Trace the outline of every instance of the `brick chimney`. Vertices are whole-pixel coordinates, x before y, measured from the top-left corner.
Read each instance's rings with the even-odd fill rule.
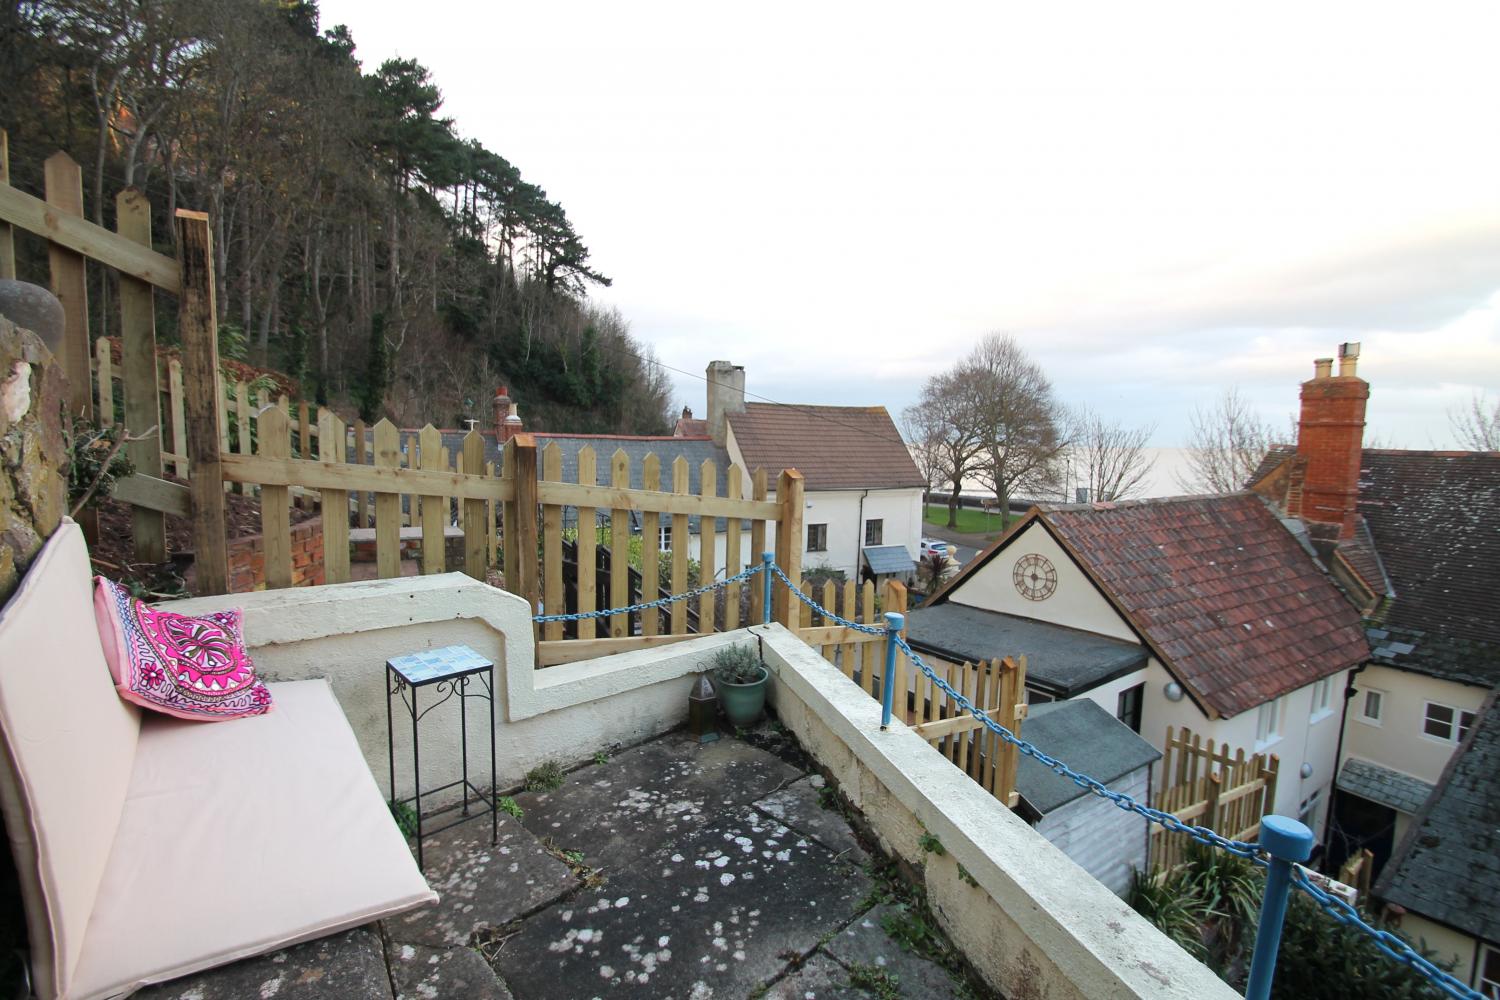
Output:
[[[724,447],[727,436],[728,414],[745,412],[745,369],[728,361],[714,360],[708,365],[706,374],[707,388],[707,419],[710,437],[717,446]]]
[[[1340,344],[1338,375],[1332,374],[1333,359],[1316,359],[1314,377],[1301,385],[1301,406],[1298,427],[1297,452],[1304,464],[1300,496],[1291,496],[1288,513],[1308,521],[1338,526],[1339,540],[1353,536],[1369,383],[1355,375],[1360,346],[1357,342]]]
[[[522,422],[518,415],[518,405],[509,398],[507,387],[501,386],[492,401],[495,420],[495,433],[497,443],[502,445],[519,433],[522,427]]]

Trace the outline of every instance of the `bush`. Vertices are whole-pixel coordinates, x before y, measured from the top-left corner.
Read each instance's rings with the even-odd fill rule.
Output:
[[[748,644],[736,644],[719,648],[711,658],[710,665],[718,682],[731,684],[751,684],[761,679],[763,668],[757,651]]]

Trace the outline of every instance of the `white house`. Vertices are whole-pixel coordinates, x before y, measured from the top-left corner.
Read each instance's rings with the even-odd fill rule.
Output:
[[[804,572],[823,567],[842,571],[850,577],[909,577],[920,553],[923,479],[887,410],[881,406],[861,407],[781,404],[745,402],[745,368],[716,360],[707,367],[707,427],[710,439],[749,472],[763,467],[768,473],[772,499],[779,471],[793,467],[803,475],[806,490]],[[688,430],[698,429],[687,412],[679,425]]]
[[[1299,817],[1320,830],[1337,759],[1340,678],[1363,661],[1368,651],[1357,614],[1322,568],[1258,495],[1234,494],[1110,503],[1038,506],[907,618],[912,646],[945,661],[1026,655],[1029,699],[1032,703],[1071,698],[1091,699],[1161,750],[1168,726],[1181,727],[1249,753],[1275,753],[1281,762],[1273,811]]]

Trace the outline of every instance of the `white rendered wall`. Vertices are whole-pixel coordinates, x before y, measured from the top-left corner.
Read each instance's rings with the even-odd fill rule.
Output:
[[[1356,694],[1348,703],[1343,758],[1357,757],[1435,784],[1457,746],[1456,742],[1442,741],[1424,734],[1425,702],[1431,701],[1476,713],[1486,694],[1485,689],[1372,664],[1353,678]],[[1382,691],[1382,718],[1378,726],[1361,718],[1365,691],[1372,689]]]
[[[1132,642],[1139,641],[1133,631],[1040,523],[1033,522],[982,567],[949,593],[949,599],[959,604],[1048,622]],[[1055,567],[1058,585],[1052,595],[1044,600],[1034,601],[1023,597],[1014,584],[1013,573],[1017,562],[1025,555],[1034,553],[1044,556]]]

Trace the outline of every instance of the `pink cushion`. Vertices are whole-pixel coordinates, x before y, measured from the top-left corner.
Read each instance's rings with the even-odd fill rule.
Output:
[[[241,609],[234,608],[197,618],[155,609],[132,597],[124,587],[102,577],[96,577],[95,613],[103,649],[119,695],[131,703],[182,719],[212,721],[265,714],[272,707],[271,693],[257,676],[243,641]]]

